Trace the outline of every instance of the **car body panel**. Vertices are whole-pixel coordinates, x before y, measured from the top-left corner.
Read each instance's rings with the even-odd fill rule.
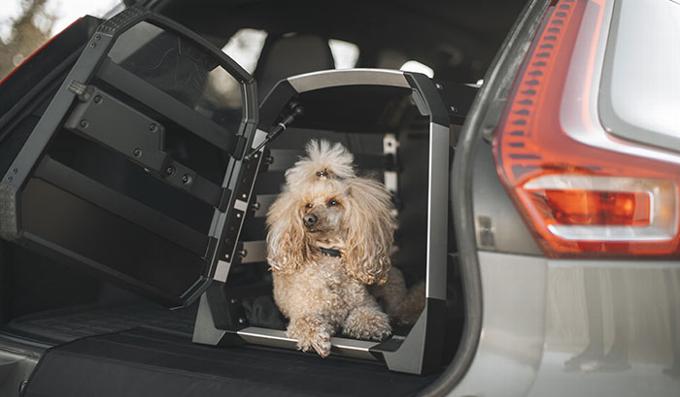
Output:
[[[509,196],[507,192],[498,179],[492,153],[488,145],[483,144],[478,147],[474,158],[473,203],[475,216],[477,247],[483,250],[517,254],[534,255],[542,255],[542,252]]]
[[[550,260],[547,266],[546,326],[544,352],[537,378],[530,395],[541,396],[607,395],[626,396],[672,396],[680,394],[680,336],[679,332],[680,310],[680,265],[673,261]]]
[[[628,396],[673,396],[680,391],[680,267],[676,261],[561,260],[510,254],[479,252],[484,301],[483,328],[477,353],[469,370],[459,385],[451,392],[450,396],[544,396],[605,395]]]
[[[481,251],[479,255],[484,307],[482,318],[483,327],[477,352],[469,369],[460,383],[452,392],[450,396],[521,396],[527,394],[538,372],[543,351],[546,306],[545,308],[547,259],[541,257],[487,252]]]

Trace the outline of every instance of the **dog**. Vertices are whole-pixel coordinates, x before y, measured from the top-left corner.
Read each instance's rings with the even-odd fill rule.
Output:
[[[307,155],[285,172],[286,182],[282,192],[271,206],[267,215],[267,258],[273,277],[273,291],[274,299],[282,314],[289,319],[286,335],[297,340],[298,348],[303,351],[315,351],[322,357],[329,356],[331,349],[331,338],[340,328],[343,334],[353,338],[380,341],[392,333],[390,320],[399,323],[414,323],[424,307],[424,289],[422,283],[408,291],[401,271],[391,266],[390,255],[397,223],[390,193],[381,182],[356,175],[353,163],[353,155],[340,144],[311,140],[307,146]]]

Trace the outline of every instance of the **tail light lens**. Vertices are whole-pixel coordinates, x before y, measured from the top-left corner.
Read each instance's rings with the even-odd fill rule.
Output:
[[[624,154],[587,145],[571,138],[560,122],[560,110],[568,69],[587,0],[560,0],[550,8],[520,71],[494,139],[494,150],[499,176],[547,254],[553,256],[666,256],[677,255],[680,239],[678,232],[678,187],[680,183],[680,169],[676,164]]]

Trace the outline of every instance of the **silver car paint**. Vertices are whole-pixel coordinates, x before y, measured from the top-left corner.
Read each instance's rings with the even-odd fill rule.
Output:
[[[482,319],[483,327],[476,355],[468,371],[450,396],[526,396],[537,375],[543,354],[546,305],[545,307],[547,259],[539,257],[485,252],[479,252],[479,260],[481,275],[484,310]]]
[[[537,377],[530,394],[534,396],[614,395],[618,397],[631,396],[680,396],[680,267],[678,263],[655,261],[554,260],[548,262],[544,352]]]
[[[482,335],[477,353],[470,369],[450,396],[577,396],[608,395],[620,397],[631,396],[680,396],[680,267],[676,261],[550,260],[545,258],[488,252],[479,252],[482,279],[484,306]]]

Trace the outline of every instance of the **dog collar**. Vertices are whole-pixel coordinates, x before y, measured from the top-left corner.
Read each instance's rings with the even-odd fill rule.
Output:
[[[341,251],[337,249],[319,247],[320,250],[323,255],[333,257],[341,257]]]

